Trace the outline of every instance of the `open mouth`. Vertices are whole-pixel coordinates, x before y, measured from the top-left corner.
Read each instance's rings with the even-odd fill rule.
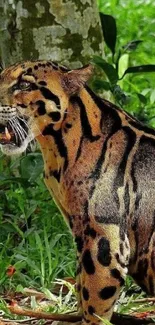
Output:
[[[4,125],[5,124],[0,124],[0,145],[10,145],[20,147],[28,135],[28,129],[27,122],[25,119],[21,118],[19,120],[17,117],[15,121],[11,120],[10,120]]]

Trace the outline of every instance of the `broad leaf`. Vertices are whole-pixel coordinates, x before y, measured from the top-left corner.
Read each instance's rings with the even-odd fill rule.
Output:
[[[112,89],[111,88],[111,87],[109,82],[102,80],[96,79],[95,81],[94,79],[93,86],[94,88],[98,90],[102,89],[107,91]]]
[[[113,66],[114,65],[112,65],[108,63],[102,58],[98,56],[94,56],[93,58],[93,62],[97,65],[104,71],[107,76],[109,80],[112,85],[116,84],[119,78],[118,79],[118,74],[116,70]]]
[[[121,78],[122,79],[126,74],[131,73],[142,73],[151,72],[155,72],[155,65],[142,65],[140,66],[130,67],[126,70]]]
[[[141,103],[146,104],[147,102],[147,98],[143,95],[141,93],[137,93],[137,95],[138,97],[141,102]]]
[[[116,21],[114,17],[110,15],[105,15],[107,14],[100,13],[100,16],[101,22],[104,38],[105,41],[107,45],[110,49],[113,55],[115,54],[116,39],[117,35],[117,30]]]
[[[27,179],[31,181],[35,181],[39,175],[40,175],[43,170],[43,162],[42,158],[41,153],[34,153],[26,156],[21,160],[20,167],[21,175],[22,177]]]
[[[151,104],[153,104],[155,101],[155,89],[151,92],[150,99]]]
[[[118,71],[119,77],[121,77],[127,69],[129,64],[129,54],[126,53],[122,55],[119,60],[118,65]]]

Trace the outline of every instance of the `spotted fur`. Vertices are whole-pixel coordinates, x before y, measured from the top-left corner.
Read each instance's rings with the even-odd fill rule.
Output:
[[[114,105],[93,93],[86,83],[91,74],[92,67],[88,66],[75,70],[70,70],[53,62],[37,61],[14,65],[3,71],[0,77],[0,117],[1,147],[4,153],[11,154],[22,152],[32,138],[36,138],[40,145],[44,160],[45,182],[55,201],[70,227],[76,243],[79,264],[77,270],[77,284],[78,298],[83,317],[83,324],[97,324],[101,322],[97,316],[110,319],[122,285],[128,272],[147,293],[153,295],[155,294],[155,145],[155,131],[145,126]],[[11,135],[11,140],[7,139],[4,132],[6,125]],[[13,130],[14,122],[18,126],[17,130]]]

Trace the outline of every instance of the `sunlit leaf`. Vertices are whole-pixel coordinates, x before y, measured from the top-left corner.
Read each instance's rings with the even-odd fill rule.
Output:
[[[155,101],[155,89],[151,92],[150,99],[151,104],[153,104]]]
[[[118,71],[119,77],[121,77],[127,69],[129,64],[129,54],[123,54],[120,58],[118,64]]]

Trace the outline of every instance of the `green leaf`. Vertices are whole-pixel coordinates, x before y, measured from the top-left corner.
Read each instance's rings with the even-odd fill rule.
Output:
[[[2,181],[0,177],[0,186],[4,186],[3,185],[11,182],[12,183],[19,183],[24,187],[28,187],[30,186],[30,182],[29,184],[28,180],[25,179],[20,177],[15,177],[5,178],[6,177],[2,178]]]
[[[20,165],[20,170],[22,178],[25,178],[29,180],[30,181],[35,181],[40,174],[42,173],[43,169],[43,162],[42,158],[41,153],[33,153],[26,156],[21,160]]]
[[[100,16],[102,28],[103,33],[104,37],[104,39],[107,45],[110,49],[113,55],[115,54],[116,39],[117,35],[117,30],[116,21],[114,17],[113,16],[104,14],[100,12]]]
[[[95,315],[100,321],[101,319],[102,324],[105,325],[114,325],[106,319],[103,318],[96,314]]]
[[[151,104],[153,104],[155,101],[155,89],[151,92],[150,99]]]
[[[129,54],[126,53],[122,55],[119,60],[118,65],[118,71],[119,77],[121,77],[127,69],[128,68],[129,58]],[[121,82],[123,82],[122,80]]]
[[[137,95],[138,97],[141,102],[141,103],[146,104],[147,102],[147,98],[143,95],[141,93],[137,93]]]
[[[118,74],[116,70],[113,66],[114,65],[112,65],[108,63],[102,58],[98,56],[94,56],[93,58],[93,62],[97,65],[104,71],[107,76],[109,80],[112,85],[116,84],[119,78],[118,79]]]
[[[126,51],[133,51],[137,49],[135,48],[137,48],[139,44],[143,42],[142,40],[133,40],[127,43],[127,44],[123,46],[123,50]]]
[[[130,67],[126,70],[121,78],[122,79],[126,74],[131,73],[142,73],[151,72],[155,72],[155,65],[151,65],[152,64],[148,65],[142,65],[140,66]]]
[[[112,93],[115,98],[116,102],[121,106],[123,106],[128,104],[130,100],[129,96],[126,96],[126,95],[119,85],[115,85],[112,89],[112,91],[111,89]]]
[[[107,91],[112,89],[111,88],[111,87],[109,82],[102,80],[97,79],[93,81],[93,87],[98,90],[103,89]]]
[[[22,285],[20,284],[18,284],[16,288],[16,292],[20,293],[24,293],[24,289]]]
[[[51,292],[50,291],[50,290],[46,288],[42,288],[42,292],[46,295],[48,299],[53,301],[57,303],[58,301],[58,297]]]

